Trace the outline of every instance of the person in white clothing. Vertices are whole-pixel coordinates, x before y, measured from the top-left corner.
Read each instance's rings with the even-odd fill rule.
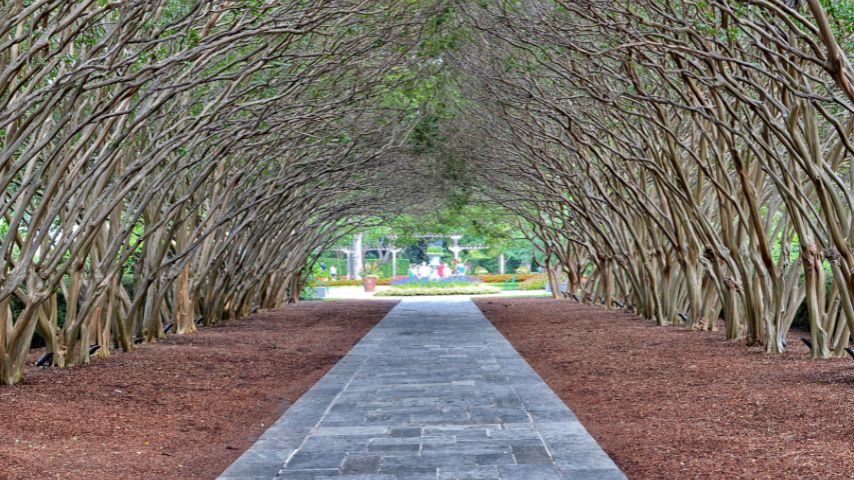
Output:
[[[432,269],[431,268],[426,262],[422,262],[422,263],[419,267],[418,273],[420,278],[429,278],[431,274]]]

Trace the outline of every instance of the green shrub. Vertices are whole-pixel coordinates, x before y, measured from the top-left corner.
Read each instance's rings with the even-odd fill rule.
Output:
[[[502,292],[499,288],[484,286],[458,286],[460,287],[446,288],[392,288],[376,292],[374,296],[418,296],[441,295],[467,295],[494,294]]]
[[[366,262],[363,267],[361,274],[364,277],[370,277],[370,276],[379,278],[382,273],[378,265],[377,260],[372,262]]]

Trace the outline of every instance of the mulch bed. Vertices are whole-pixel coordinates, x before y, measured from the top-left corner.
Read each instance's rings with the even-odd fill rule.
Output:
[[[721,332],[697,332],[678,327],[660,327],[633,314],[567,301],[544,299],[480,299],[476,304],[565,402],[631,479],[736,478],[852,478],[854,471],[854,361],[850,358],[815,361],[808,358],[808,349],[798,340],[807,333],[793,331],[788,340],[789,351],[782,355],[765,355],[760,349],[726,341]]]
[[[171,335],[161,343],[142,346],[135,351],[95,360],[89,367],[64,369],[28,369],[23,384],[0,388],[0,479],[66,478],[95,479],[213,479],[253,443],[256,438],[327,371],[397,303],[393,301],[350,301],[346,302],[309,302],[228,322],[187,335]]]

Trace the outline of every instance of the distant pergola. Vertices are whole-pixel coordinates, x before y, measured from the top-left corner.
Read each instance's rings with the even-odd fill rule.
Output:
[[[429,233],[414,235],[413,238],[450,238],[453,244],[447,248],[454,254],[454,260],[459,261],[461,252],[466,251],[471,251],[488,249],[490,247],[482,244],[470,245],[460,245],[459,241],[463,236],[463,234],[457,233],[445,234]],[[362,252],[375,251],[379,252],[383,251],[392,253],[392,276],[397,276],[397,254],[403,250],[393,244],[399,236],[392,234],[386,236],[390,241],[390,245],[386,247],[371,247],[361,248]],[[350,271],[351,261],[351,255],[356,252],[352,248],[346,247],[340,247],[333,250],[345,254],[348,268],[347,275],[349,279],[353,275]],[[503,255],[502,253],[500,263],[503,274]]]
[[[392,244],[387,247],[369,247],[361,249],[363,252],[372,251],[389,251],[392,255],[392,276],[397,276],[397,266],[396,255],[403,250],[396,247]],[[353,248],[345,247],[334,248],[334,251],[342,253],[346,255],[347,273],[348,280],[352,275],[350,271],[351,267],[350,257],[354,252]],[[398,236],[390,235],[387,237],[393,241]]]
[[[387,247],[374,247],[364,248],[363,251],[386,251],[391,253],[392,257],[392,277],[395,277],[397,274],[397,266],[396,255],[403,250],[397,247],[391,244]],[[388,235],[387,237],[392,241],[398,237],[395,235]]]

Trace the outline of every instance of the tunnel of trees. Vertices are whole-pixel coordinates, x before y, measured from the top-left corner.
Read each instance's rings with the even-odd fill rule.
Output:
[[[550,277],[567,276],[568,294],[609,307],[628,306],[656,322],[709,330],[723,317],[727,337],[780,352],[798,309],[805,308],[815,357],[843,355],[854,329],[854,156],[854,73],[847,57],[854,49],[854,4],[849,0],[480,0],[316,0],[277,2],[254,0],[5,0],[0,3],[0,245],[0,384],[19,383],[33,337],[42,338],[55,366],[71,366],[164,337],[167,323],[183,334],[224,319],[297,300],[313,256],[343,236],[403,212],[413,215],[447,205],[483,204],[512,214],[519,229],[543,249]]]

